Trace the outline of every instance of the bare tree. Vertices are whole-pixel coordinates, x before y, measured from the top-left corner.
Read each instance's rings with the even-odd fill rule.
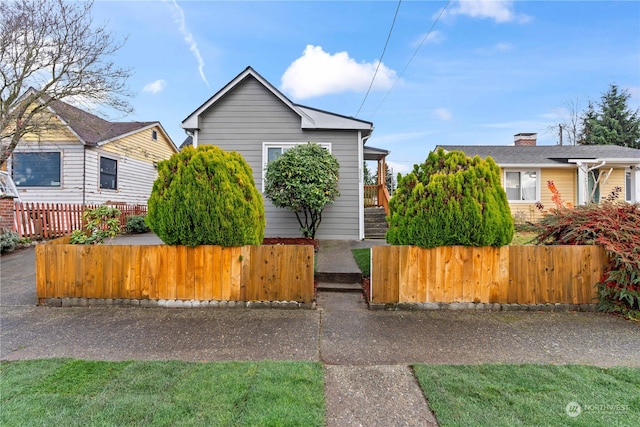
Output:
[[[122,47],[125,40],[117,41],[103,25],[94,25],[91,15],[92,2],[72,2],[60,0],[16,0],[12,1],[0,1],[0,144],[0,165],[9,157],[23,136],[30,133],[38,134],[54,126],[48,114],[42,114],[52,102],[61,101],[103,106],[125,114],[132,112],[126,82],[132,71],[118,66],[109,58]]]
[[[576,145],[579,133],[580,133],[582,120],[581,113],[581,100],[577,97],[573,97],[566,101],[564,105],[566,112],[561,118],[561,122],[557,125],[552,125],[547,128],[549,133],[554,133],[558,135],[559,140],[558,145]]]

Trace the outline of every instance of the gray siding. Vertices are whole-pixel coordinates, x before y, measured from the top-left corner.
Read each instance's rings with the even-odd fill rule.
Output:
[[[242,155],[252,169],[256,185],[261,191],[262,181],[262,151],[264,142],[331,142],[331,152],[340,162],[340,177],[339,186],[341,194],[334,204],[326,207],[323,213],[323,218],[316,237],[323,239],[359,239],[358,202],[359,187],[358,164],[358,131],[315,130],[311,131],[302,130],[300,117],[292,111],[268,90],[253,78],[249,77],[200,115],[197,145],[212,144],[228,151],[236,151]],[[300,233],[295,214],[284,209],[276,208],[266,199],[265,206],[267,222],[266,237],[299,237]]]

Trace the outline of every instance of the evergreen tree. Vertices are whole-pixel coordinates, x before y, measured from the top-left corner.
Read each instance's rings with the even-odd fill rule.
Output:
[[[459,151],[445,152],[440,148],[437,152],[431,152],[425,162],[419,165],[414,165],[413,171],[399,179],[398,186],[390,204],[389,227],[386,238],[388,243],[395,245],[413,245],[426,248],[453,245],[476,246],[502,246],[511,243],[514,231],[514,225],[507,199],[506,194],[500,183],[499,166],[490,158],[484,160],[477,156],[472,159]]]
[[[584,144],[602,145],[607,144],[636,148],[640,148],[640,110],[631,111],[628,106],[628,101],[631,95],[628,91],[619,89],[615,84],[611,84],[609,89],[603,96],[598,104],[599,108],[596,112],[591,103],[589,109],[585,112],[580,140]]]
[[[364,185],[376,185],[376,179],[369,168],[367,162],[363,160],[363,177]]]
[[[255,186],[251,169],[241,155],[235,152],[227,152],[217,147],[209,145],[202,145],[197,148],[187,147],[167,160],[158,163],[158,177],[155,182],[148,203],[147,225],[167,244],[192,246],[203,245],[218,245],[227,247],[262,244],[266,223],[262,196]]]

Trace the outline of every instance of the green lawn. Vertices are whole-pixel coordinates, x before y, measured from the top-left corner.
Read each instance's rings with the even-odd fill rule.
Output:
[[[363,275],[364,276],[370,276],[370,261],[371,253],[369,248],[364,248],[360,249],[352,249],[352,253],[357,264]]]
[[[108,362],[65,359],[51,359],[0,363],[0,423],[3,427],[16,426],[233,426],[324,426],[324,383],[322,364],[309,362],[238,362],[192,363],[172,361],[164,362]]]
[[[627,426],[640,426],[640,369],[619,367],[606,369],[586,366],[523,365],[432,366],[415,365],[414,370],[420,384],[441,427],[464,426]],[[577,410],[577,405],[569,405],[576,401],[581,407]]]

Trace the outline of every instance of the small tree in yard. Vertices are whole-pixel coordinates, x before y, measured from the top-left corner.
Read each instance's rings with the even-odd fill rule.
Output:
[[[514,231],[514,225],[507,199],[506,194],[500,183],[499,168],[491,158],[484,160],[478,157],[471,158],[459,151],[445,152],[441,148],[436,152],[431,152],[425,162],[415,166],[412,172],[400,178],[394,196],[390,201],[389,227],[386,238],[388,243],[395,245],[413,245],[427,248],[453,245],[476,246],[502,246],[511,243]]]
[[[323,210],[327,204],[332,204],[339,195],[338,185],[339,173],[339,164],[336,158],[318,144],[310,143],[296,146],[290,149],[268,165],[265,177],[265,196],[270,199],[275,206],[288,209],[294,212],[300,225],[303,236],[313,239],[321,222]]]
[[[556,205],[545,214],[539,224],[539,233],[535,240],[537,244],[556,245],[600,245],[605,248],[609,261],[597,286],[599,297],[598,309],[602,311],[619,313],[631,319],[640,320],[640,204],[630,204],[616,201],[621,190],[619,186],[600,204],[593,203],[572,208],[565,205],[552,181],[547,184],[553,195],[552,199]],[[545,209],[540,204],[538,209]]]
[[[249,245],[261,245],[264,236],[265,222],[263,199],[255,186],[251,169],[239,153],[233,152],[226,152],[214,146],[201,146],[196,149],[189,146],[158,165],[158,177],[155,182],[148,203],[147,225],[166,243],[172,245],[218,245],[227,247]]]

